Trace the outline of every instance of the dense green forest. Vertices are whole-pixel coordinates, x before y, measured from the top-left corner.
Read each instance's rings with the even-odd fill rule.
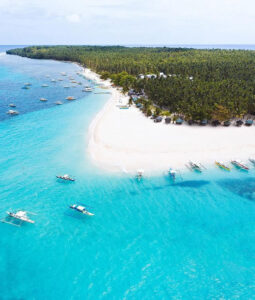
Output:
[[[115,85],[123,86],[124,92],[132,88],[139,92],[143,91],[147,97],[143,101],[144,107],[149,110],[151,102],[161,109],[180,115],[187,119],[199,120],[206,119],[216,119],[221,121],[236,117],[241,117],[247,114],[255,115],[255,51],[237,50],[202,50],[183,48],[168,48],[164,47],[158,48],[110,46],[36,46],[6,51],[9,54],[14,54],[31,58],[46,59],[52,59],[77,62],[101,74],[102,78],[110,78]],[[153,74],[157,74],[157,78],[140,78],[138,74]],[[156,113],[160,113],[159,108]]]

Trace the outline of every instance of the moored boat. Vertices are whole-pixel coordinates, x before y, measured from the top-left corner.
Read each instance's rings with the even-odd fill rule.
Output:
[[[60,101],[57,101],[56,104],[57,105],[61,105],[64,104]]]
[[[16,105],[12,103],[11,104],[10,102],[9,107],[16,107]]]
[[[35,222],[35,221],[29,218],[28,214],[32,214],[35,215],[34,213],[25,211],[23,210],[18,210],[16,211],[7,211],[8,219],[6,218],[1,220],[1,222],[16,226],[21,226],[22,222],[34,224]],[[17,221],[20,223],[15,223],[15,221]]]
[[[189,161],[188,163],[188,167],[192,170],[200,173],[202,172],[202,168],[201,164],[192,162],[193,161]]]
[[[215,164],[221,169],[228,171],[232,170],[222,162],[216,161]]]
[[[75,210],[83,214],[85,214],[89,216],[94,216],[94,214],[88,211],[85,206],[74,204],[69,206],[70,208]]]
[[[70,100],[75,100],[76,98],[72,96],[68,96],[67,98],[66,96],[66,100],[72,101]]]
[[[92,88],[87,86],[88,87],[86,87],[81,91],[86,92],[91,92],[94,90]]]
[[[12,115],[17,115],[20,113],[18,111],[14,110],[10,110],[6,113]]]
[[[58,175],[56,176],[59,180],[60,179],[68,181],[75,181],[75,179],[70,177],[68,174],[64,174],[66,175],[61,176],[63,175]]]
[[[42,84],[41,87],[48,87],[48,85],[46,84]]]
[[[175,170],[171,168],[170,168],[168,172],[169,176],[173,179],[171,180],[175,180],[176,178],[176,172],[177,174],[176,170]]]
[[[255,159],[253,158],[249,158],[249,160],[254,166],[255,164]]]
[[[140,180],[143,176],[144,172],[144,170],[142,169],[138,169],[137,172],[136,178]]]
[[[249,167],[244,164],[244,163],[239,160],[232,160],[231,163],[236,167],[239,169],[247,171],[249,170]]]
[[[40,98],[40,101],[44,102],[49,101],[45,98]]]

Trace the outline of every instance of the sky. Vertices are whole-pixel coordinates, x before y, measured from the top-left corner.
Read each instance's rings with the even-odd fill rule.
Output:
[[[211,44],[255,44],[255,0],[249,0],[39,0],[0,0],[0,45],[61,44],[142,45]]]

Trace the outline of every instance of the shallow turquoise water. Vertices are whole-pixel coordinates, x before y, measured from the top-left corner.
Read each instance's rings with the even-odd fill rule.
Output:
[[[255,287],[254,279],[255,269],[255,184],[254,169],[248,174],[235,171],[227,173],[212,169],[201,175],[188,172],[174,184],[164,174],[154,177],[148,177],[139,182],[128,175],[113,176],[98,169],[92,164],[86,154],[87,130],[91,121],[107,100],[107,95],[90,94],[76,102],[61,106],[35,110],[0,122],[0,218],[5,217],[5,210],[23,208],[37,213],[34,225],[26,224],[19,228],[0,223],[0,299],[237,299],[254,299]],[[88,204],[96,215],[90,218],[69,213],[68,205],[77,202]],[[55,174],[70,173],[78,179],[75,183],[60,183],[55,178]],[[33,64],[44,64],[48,62],[25,60],[29,71],[24,75],[33,80],[36,75]],[[6,63],[8,76],[15,82],[17,77],[23,82],[23,73],[17,72],[18,65],[13,69]],[[57,63],[59,70],[73,72],[76,67],[68,64]],[[20,90],[9,90],[9,96],[13,92],[18,98]],[[49,73],[54,62],[44,69]]]

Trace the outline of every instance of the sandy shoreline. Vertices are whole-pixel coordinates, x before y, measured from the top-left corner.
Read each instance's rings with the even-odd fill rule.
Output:
[[[255,157],[255,151],[254,126],[250,127],[214,127],[208,126],[204,127],[183,125],[179,126],[174,124],[155,123],[150,119],[144,116],[138,109],[133,106],[129,109],[120,109],[117,105],[128,103],[128,97],[123,95],[115,88],[111,88],[111,83],[100,79],[98,75],[86,68],[83,74],[85,77],[105,86],[109,88],[111,95],[109,100],[92,122],[89,128],[89,135],[88,152],[95,164],[99,167],[109,171],[124,172],[136,172],[137,169],[142,168],[147,172],[167,171],[170,167],[180,169],[186,168],[185,165],[190,159],[206,165],[214,164],[215,160],[228,162],[232,159],[240,159],[247,161],[249,157]]]

